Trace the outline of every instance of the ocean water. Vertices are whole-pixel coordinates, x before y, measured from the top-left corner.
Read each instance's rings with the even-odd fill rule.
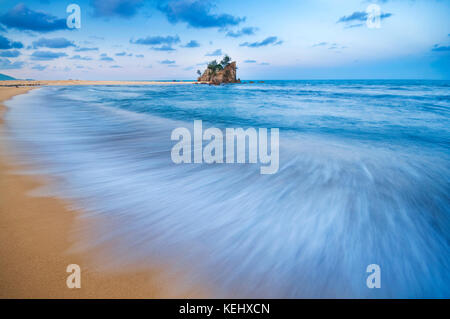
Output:
[[[138,261],[144,265],[162,261],[167,264],[167,271],[187,277],[180,290],[207,283],[214,297],[298,297],[387,298],[450,297],[450,81],[375,81],[267,81],[263,83],[222,86],[188,85],[49,87],[38,89],[7,102],[6,127],[8,138],[24,161],[34,164],[37,172],[53,176],[55,180],[50,192],[72,200],[88,216],[104,216],[105,224],[95,225],[94,235],[86,245],[94,247],[110,243],[115,246],[110,263]],[[264,127],[280,129],[280,169],[275,175],[260,175],[260,164],[173,164],[169,151],[175,143],[169,137],[175,127],[192,127],[194,120],[203,120],[203,127]],[[381,268],[381,289],[369,289],[366,285],[368,264],[378,264]]]

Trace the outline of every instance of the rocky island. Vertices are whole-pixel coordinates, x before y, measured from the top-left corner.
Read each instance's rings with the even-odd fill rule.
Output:
[[[199,82],[207,83],[215,85],[219,85],[223,83],[241,83],[240,79],[237,79],[236,74],[237,67],[235,61],[231,62],[231,58],[227,55],[226,55],[219,64],[216,60],[209,63],[206,70],[202,74],[199,69],[197,72],[200,76],[198,79]]]

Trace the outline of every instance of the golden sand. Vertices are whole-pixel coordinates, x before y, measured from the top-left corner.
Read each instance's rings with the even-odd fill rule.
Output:
[[[101,251],[85,251],[81,252],[73,250],[74,240],[80,232],[86,220],[77,218],[82,212],[70,210],[66,202],[55,197],[30,197],[28,193],[48,180],[43,176],[39,177],[17,174],[20,168],[15,163],[2,140],[3,129],[2,118],[7,109],[1,103],[15,95],[25,93],[32,88],[0,87],[0,294],[0,298],[155,298],[178,297],[202,297],[206,295],[204,289],[193,289],[180,295],[176,293],[177,279],[161,277],[163,267],[149,269],[141,265],[118,267],[105,273],[93,266],[93,258],[106,253]],[[69,289],[66,284],[67,274],[66,267],[70,264],[78,264],[81,268],[81,289]]]

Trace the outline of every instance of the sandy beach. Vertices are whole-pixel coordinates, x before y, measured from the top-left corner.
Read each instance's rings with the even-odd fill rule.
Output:
[[[21,168],[16,165],[14,159],[6,148],[2,135],[4,134],[3,117],[7,109],[2,103],[16,95],[25,93],[33,88],[27,87],[2,87],[0,93],[0,217],[0,298],[154,298],[177,297],[200,297],[205,295],[201,289],[180,295],[175,294],[173,289],[177,279],[161,279],[162,269],[148,269],[138,265],[117,269],[103,273],[91,263],[94,256],[98,257],[104,252],[96,251],[82,252],[72,249],[77,236],[85,227],[78,217],[82,212],[70,210],[68,203],[54,197],[32,197],[28,193],[40,185],[48,182],[48,178],[18,174]],[[70,264],[78,264],[81,268],[82,285],[80,289],[69,289],[66,285],[67,274],[66,267]]]

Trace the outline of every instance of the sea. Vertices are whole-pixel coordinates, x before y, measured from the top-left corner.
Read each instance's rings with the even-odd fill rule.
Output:
[[[78,210],[80,219],[94,217],[105,222],[94,223],[90,236],[75,238],[83,248],[112,247],[102,267],[107,271],[113,265],[136,263],[149,268],[163,263],[168,274],[181,277],[177,293],[198,286],[207,286],[213,297],[266,298],[450,298],[450,81],[396,80],[303,80],[299,81],[271,81],[217,86],[181,84],[121,86],[94,86],[44,87],[16,97],[6,103],[9,108],[5,118],[6,141],[24,164],[31,164],[23,173],[49,175],[54,182],[34,192],[33,196],[55,195],[66,199]],[[279,171],[271,175],[260,175],[260,164],[176,164],[171,160],[172,131],[180,126],[192,129],[194,120],[202,120],[204,128],[279,128]],[[369,288],[368,281],[372,264],[379,265],[379,288]]]

